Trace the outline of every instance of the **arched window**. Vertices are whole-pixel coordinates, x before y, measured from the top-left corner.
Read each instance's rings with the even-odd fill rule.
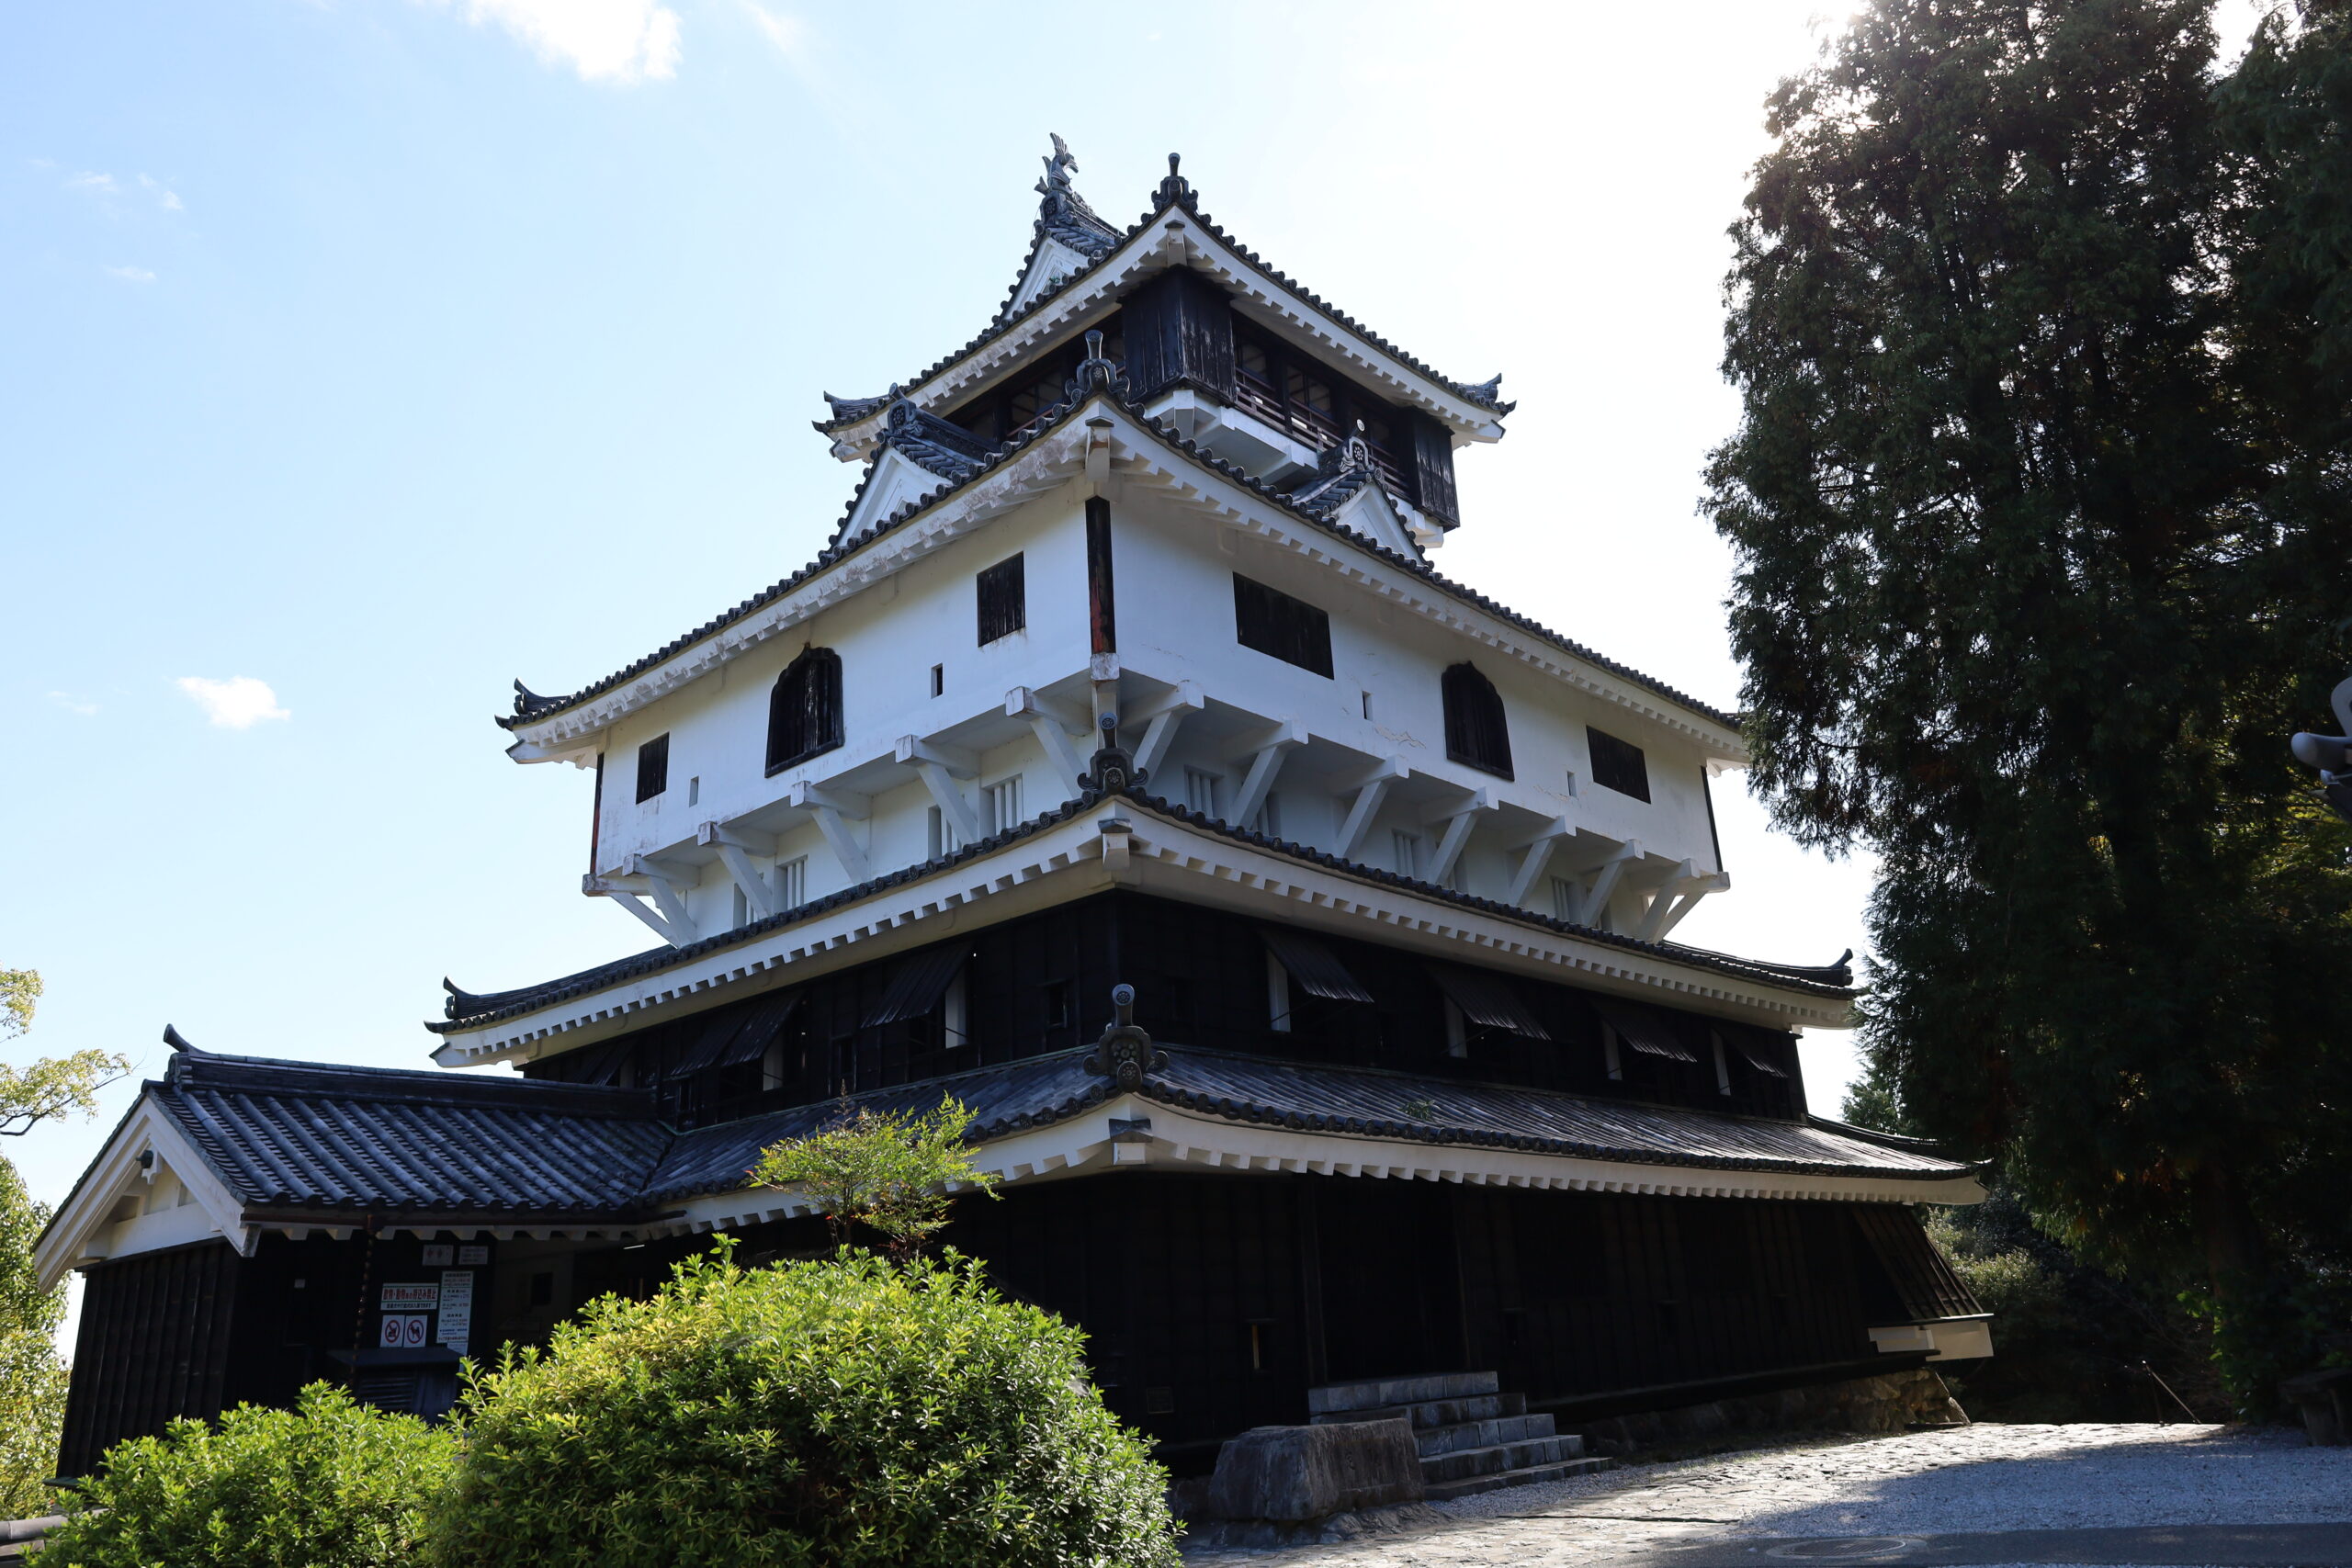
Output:
[[[1494,685],[1467,661],[1447,669],[1441,679],[1448,758],[1509,780],[1514,776],[1505,709]]]
[[[839,656],[829,649],[808,648],[782,672],[772,693],[767,743],[766,773],[772,775],[843,744],[841,667]]]

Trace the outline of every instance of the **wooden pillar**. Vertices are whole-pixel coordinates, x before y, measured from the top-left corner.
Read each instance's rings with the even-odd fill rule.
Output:
[[[1085,532],[1090,607],[1091,651],[1097,655],[1116,652],[1116,643],[1110,502],[1102,497],[1093,497],[1085,501]]]
[[[1317,1179],[1311,1178],[1298,1187],[1297,1235],[1301,1273],[1302,1336],[1306,1352],[1307,1383],[1311,1388],[1329,1382],[1328,1348],[1326,1344],[1318,1220]]]

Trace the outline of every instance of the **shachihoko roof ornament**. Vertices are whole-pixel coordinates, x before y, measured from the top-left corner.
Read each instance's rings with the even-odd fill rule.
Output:
[[[1100,259],[1118,243],[1121,233],[1102,220],[1076,191],[1069,177],[1080,167],[1060,135],[1049,132],[1055,152],[1043,160],[1046,172],[1035,187],[1042,197],[1037,231],[1076,250],[1091,260]]]

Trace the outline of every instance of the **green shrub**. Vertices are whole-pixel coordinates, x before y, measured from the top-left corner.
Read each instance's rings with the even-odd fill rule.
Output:
[[[162,1436],[126,1441],[108,1450],[70,1506],[74,1511],[39,1556],[45,1568],[387,1568],[412,1563],[425,1515],[447,1483],[457,1440],[448,1430],[356,1404],[340,1391],[322,1382],[303,1390],[295,1411],[239,1406],[212,1426],[188,1419],[175,1420]]]
[[[448,1568],[823,1565],[827,1568],[1014,1568],[1033,1564],[1176,1568],[1164,1474],[1083,1381],[1080,1332],[1047,1314],[998,1297],[968,1259],[894,1265],[864,1254],[742,1271],[722,1251],[681,1264],[672,1283],[641,1303],[605,1297],[558,1329],[546,1352],[526,1351],[470,1382],[465,1396],[468,1435],[453,1496],[435,1525],[434,1559]]]

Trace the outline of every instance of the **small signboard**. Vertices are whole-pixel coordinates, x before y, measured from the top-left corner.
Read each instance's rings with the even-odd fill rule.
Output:
[[[474,1275],[469,1270],[457,1269],[443,1272],[440,1283],[438,1340],[462,1355],[467,1352],[469,1338]]]
[[[422,1265],[426,1268],[448,1268],[453,1262],[454,1247],[448,1244],[428,1244],[422,1247]]]
[[[460,1245],[457,1250],[457,1262],[458,1266],[469,1268],[487,1267],[490,1261],[490,1247],[485,1244]]]
[[[411,1348],[424,1347],[427,1339],[427,1314],[386,1314],[380,1319],[379,1347],[385,1348]]]
[[[440,1305],[440,1287],[435,1283],[425,1282],[400,1283],[386,1282],[381,1287],[380,1309],[387,1312],[431,1312]]]

